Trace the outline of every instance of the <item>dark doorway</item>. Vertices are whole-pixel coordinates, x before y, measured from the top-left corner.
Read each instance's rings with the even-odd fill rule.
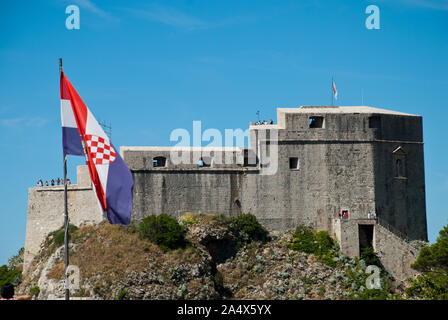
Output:
[[[359,243],[359,254],[361,255],[362,250],[368,247],[373,248],[373,241],[374,225],[358,225]]]

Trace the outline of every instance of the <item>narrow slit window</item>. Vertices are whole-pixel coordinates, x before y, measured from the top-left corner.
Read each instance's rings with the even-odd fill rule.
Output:
[[[403,163],[402,159],[397,159],[396,162],[396,176],[398,177],[402,177],[406,176],[404,174],[404,170]]]

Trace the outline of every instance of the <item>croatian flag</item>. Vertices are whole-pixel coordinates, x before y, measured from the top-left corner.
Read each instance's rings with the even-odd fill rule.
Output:
[[[132,208],[132,200],[133,180],[131,172],[98,123],[91,112],[84,103],[63,72],[61,71],[60,85],[61,97],[61,108],[63,147],[64,155],[85,155],[86,161],[94,188],[96,194],[104,214],[108,219],[111,224],[116,224],[129,225]]]
[[[337,96],[338,94],[335,84],[334,80],[332,80],[332,87],[334,96],[337,101]]]

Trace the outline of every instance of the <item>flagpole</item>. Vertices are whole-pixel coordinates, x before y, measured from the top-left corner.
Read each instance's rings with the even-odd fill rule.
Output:
[[[65,300],[69,300],[69,293],[68,270],[69,262],[68,239],[68,233],[69,219],[68,214],[67,191],[67,157],[64,151],[63,157],[64,175],[64,209],[65,213],[64,218],[64,223],[65,235],[64,239],[65,253]],[[59,60],[59,66],[60,76],[63,70],[62,65],[62,57]]]
[[[331,90],[331,106],[333,106],[333,98],[334,94],[333,89],[333,76],[332,78],[331,85],[330,90],[331,88],[330,92]]]

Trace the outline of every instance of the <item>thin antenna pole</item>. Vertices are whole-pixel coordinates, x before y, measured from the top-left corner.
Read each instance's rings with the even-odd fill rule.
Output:
[[[362,91],[362,106],[364,106],[364,92],[363,87],[361,91]]]
[[[65,232],[64,236],[65,262],[65,300],[69,300],[69,289],[68,272],[69,261],[68,238],[68,233],[69,219],[68,214],[67,191],[68,193],[67,186],[67,157],[65,153],[63,154],[64,180],[64,230]],[[59,60],[59,71],[61,76],[63,71],[62,62],[62,57]]]

